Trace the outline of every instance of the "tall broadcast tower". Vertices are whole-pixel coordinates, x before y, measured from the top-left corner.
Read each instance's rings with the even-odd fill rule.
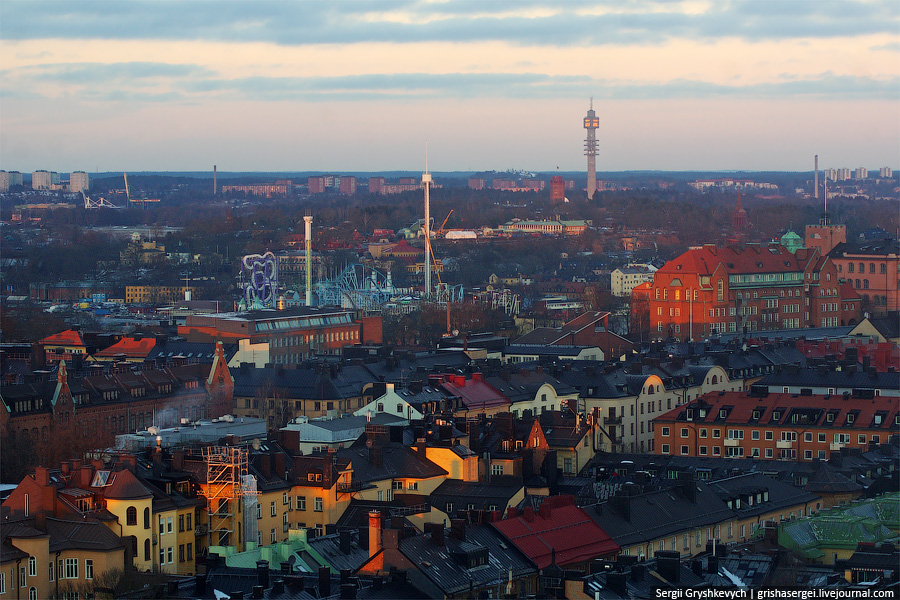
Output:
[[[587,137],[585,140],[585,154],[587,157],[587,198],[591,200],[597,188],[596,169],[596,160],[597,150],[596,131],[599,126],[599,121],[593,108],[591,99],[590,108],[583,122],[583,126],[587,131]]]
[[[425,172],[422,176],[422,181],[424,189],[424,223],[425,245],[425,280],[424,291],[426,299],[430,297],[432,292],[431,281],[431,257],[430,204],[430,196],[429,191],[432,181],[432,177],[428,170],[427,147],[427,141],[426,143]]]

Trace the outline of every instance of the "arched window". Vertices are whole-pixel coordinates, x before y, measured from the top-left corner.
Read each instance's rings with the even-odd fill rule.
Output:
[[[30,587],[28,593],[29,600],[37,600],[37,591],[35,587]]]
[[[151,525],[150,524],[150,509],[149,507],[145,507],[143,515],[144,527],[144,529],[150,529]]]
[[[718,380],[717,375],[713,375],[711,379],[711,383],[713,384],[717,384]]]
[[[865,271],[865,264],[862,262],[861,261],[858,265],[858,269],[860,273],[864,273]]]
[[[870,263],[869,268],[869,272],[870,274],[874,274],[875,272],[875,263]]]
[[[717,300],[719,301],[723,301],[724,299],[724,281],[720,278],[717,283]]]
[[[129,506],[126,511],[126,522],[127,526],[137,526],[137,509],[133,506]]]
[[[151,549],[150,540],[148,537],[144,542],[144,561],[151,561]]]
[[[855,282],[855,286],[858,290],[861,286],[861,282],[860,279],[856,279]]]
[[[850,262],[849,264],[848,262],[848,271],[849,273],[853,273],[855,269],[854,263]]]
[[[868,279],[864,279],[863,282],[863,289],[869,289],[869,281]]]
[[[37,576],[36,557],[30,556],[28,560],[28,573],[29,577],[33,577]]]

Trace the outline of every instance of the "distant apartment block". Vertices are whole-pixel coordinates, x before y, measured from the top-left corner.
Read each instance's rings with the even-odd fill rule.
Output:
[[[483,190],[485,187],[485,183],[486,183],[484,178],[468,178],[468,188],[474,190]]]
[[[326,178],[323,176],[314,176],[308,178],[308,189],[310,194],[315,194],[324,193],[326,188]]]
[[[534,179],[527,179],[522,181],[523,187],[528,190],[537,191],[544,190],[546,187],[546,183],[544,180]]]
[[[495,190],[511,190],[517,188],[517,181],[509,179],[498,179],[500,178],[492,180],[492,188]]]
[[[69,191],[77,193],[82,191],[87,192],[90,188],[89,174],[84,171],[78,171],[70,173],[69,184]]]
[[[23,178],[21,173],[17,171],[8,171],[2,170],[0,173],[0,192],[8,192],[11,187],[23,185]]]
[[[340,180],[339,190],[342,195],[355,195],[357,190],[357,178],[353,176],[342,176]]]
[[[854,179],[868,179],[868,169],[864,167],[859,167],[854,170]]]
[[[628,266],[615,269],[611,274],[611,294],[618,297],[631,297],[633,288],[645,282],[652,282],[655,272],[657,268],[649,264],[629,264]]]
[[[386,181],[384,177],[370,177],[368,181],[368,190],[370,194],[380,194],[383,186],[384,186]]]
[[[279,196],[283,197],[291,194],[293,189],[293,185],[292,181],[282,181],[271,184],[226,185],[221,188],[223,193],[244,193],[259,197],[264,197],[269,198]]]
[[[60,182],[59,173],[43,170],[39,170],[32,173],[32,190],[50,190],[54,189],[54,186],[58,186]]]
[[[777,190],[778,188],[776,184],[761,182],[756,182],[746,179],[720,178],[718,179],[699,179],[688,184],[693,188],[702,191],[713,189],[754,190]]]
[[[893,176],[893,172],[891,167],[881,167],[879,170],[879,177],[884,178],[892,178]]]

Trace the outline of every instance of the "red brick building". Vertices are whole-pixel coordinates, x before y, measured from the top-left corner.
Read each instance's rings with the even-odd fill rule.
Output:
[[[550,181],[550,196],[552,202],[561,202],[565,200],[566,181],[562,177],[557,175],[552,177]]]
[[[708,245],[693,248],[661,267],[648,287],[635,287],[633,299],[636,303],[648,294],[650,336],[656,338],[700,339],[717,333],[853,325],[860,320],[860,298],[853,289],[840,282],[835,264],[815,250],[801,249],[793,254],[781,244],[750,244],[740,247],[719,247]]]
[[[843,448],[868,450],[870,444],[888,443],[900,430],[897,398],[868,393],[853,395],[807,395],[743,391],[710,393],[653,419],[655,447],[661,454],[689,456],[753,457],[763,459],[802,460],[827,459],[832,451],[839,451]]]
[[[188,316],[185,325],[178,326],[178,334],[190,341],[231,340],[249,339],[251,343],[268,343],[271,363],[279,364],[295,364],[312,355],[321,354],[339,354],[344,346],[356,344],[380,344],[382,340],[382,321],[380,316],[356,318],[351,311],[337,308],[316,308],[298,307],[281,310],[258,310],[230,313],[197,314]]]
[[[880,316],[892,311],[900,310],[900,243],[896,240],[875,240],[853,243],[839,243],[829,253],[829,257],[836,265],[839,277],[855,289],[862,299],[861,304],[863,311]]]

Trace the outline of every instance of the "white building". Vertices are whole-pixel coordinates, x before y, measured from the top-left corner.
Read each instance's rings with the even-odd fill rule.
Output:
[[[21,173],[17,171],[12,171],[8,172],[4,170],[0,170],[0,193],[4,192],[8,192],[10,188],[18,185],[21,186],[23,182],[23,178]]]
[[[89,174],[83,171],[77,171],[70,174],[69,187],[69,191],[77,193],[81,191],[88,192],[90,187]]]
[[[393,415],[383,414],[375,414],[370,417],[366,416],[346,416],[330,419],[326,417],[315,418],[311,419],[305,416],[297,417],[280,430],[287,435],[296,436],[294,443],[302,454],[307,454],[324,451],[329,448],[339,449],[344,447],[348,447],[364,433],[367,424],[405,426],[409,424],[408,420]]]
[[[893,176],[893,172],[891,167],[881,167],[879,170],[879,176],[882,178],[892,178]]]
[[[384,413],[408,420],[420,420],[424,418],[424,415],[414,407],[402,396],[395,391],[395,385],[387,382],[385,394],[375,399],[365,406],[354,412],[354,415],[362,417]]]
[[[54,185],[59,185],[60,179],[58,173],[44,170],[39,170],[32,173],[32,190],[49,190],[54,189]]]
[[[864,179],[868,178],[868,169],[864,167],[857,167],[854,172],[854,179]]]
[[[615,269],[611,274],[611,294],[618,297],[631,297],[633,289],[638,285],[645,282],[652,282],[657,268],[650,264],[630,264],[625,267]]]

